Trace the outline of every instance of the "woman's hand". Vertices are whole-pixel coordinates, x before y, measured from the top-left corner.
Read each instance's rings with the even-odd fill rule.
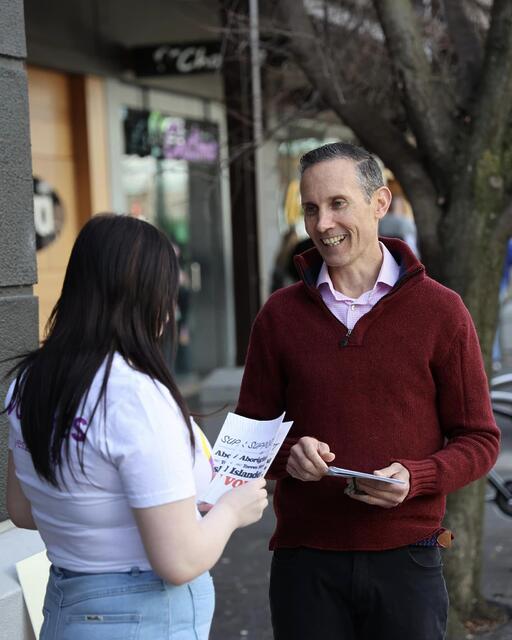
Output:
[[[236,528],[246,526],[259,520],[268,503],[265,479],[258,479],[225,493],[203,518],[197,519],[196,496],[154,507],[133,509],[134,514],[144,546],[153,570],[165,580],[174,584],[184,584],[212,567],[218,560],[230,536]]]
[[[260,478],[249,482],[226,493],[220,498],[212,510],[218,505],[222,505],[230,510],[235,517],[236,527],[245,527],[261,519],[264,510],[268,505],[268,501],[267,492],[265,488],[266,482],[264,478]]]

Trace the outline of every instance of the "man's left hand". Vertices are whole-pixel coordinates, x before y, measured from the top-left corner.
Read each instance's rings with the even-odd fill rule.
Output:
[[[397,506],[403,502],[409,493],[410,485],[410,475],[408,470],[404,466],[397,462],[393,462],[389,467],[374,471],[374,474],[380,476],[400,479],[406,484],[397,484],[385,483],[374,480],[364,479],[358,479],[355,483],[356,493],[348,493],[350,498],[372,505],[379,506],[385,508],[392,508]]]

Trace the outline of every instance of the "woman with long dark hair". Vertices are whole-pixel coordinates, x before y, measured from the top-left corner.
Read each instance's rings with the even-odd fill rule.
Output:
[[[81,231],[72,250],[60,298],[52,312],[43,344],[18,362],[6,401],[10,422],[7,505],[10,517],[17,526],[39,529],[52,564],[45,600],[41,640],[103,640],[207,639],[213,611],[214,593],[208,570],[215,564],[232,532],[259,519],[268,502],[263,480],[257,480],[224,495],[202,519],[196,509],[196,496],[211,479],[210,462],[203,452],[204,436],[192,421],[163,355],[175,332],[174,313],[178,288],[179,268],[172,246],[162,233],[149,224],[126,216],[103,215],[92,218]]]

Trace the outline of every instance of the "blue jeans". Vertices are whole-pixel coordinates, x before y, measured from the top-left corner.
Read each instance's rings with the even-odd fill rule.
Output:
[[[168,584],[151,571],[140,571],[136,568],[126,573],[85,574],[69,571],[51,566],[44,606],[44,621],[39,640],[207,640],[214,611],[214,591],[212,579],[207,572],[188,583],[180,586]]]

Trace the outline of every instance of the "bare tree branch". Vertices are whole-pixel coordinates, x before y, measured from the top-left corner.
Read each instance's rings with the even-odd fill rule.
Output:
[[[307,16],[313,27],[315,40],[321,42],[320,52],[322,61],[321,72],[336,77],[338,89],[350,90],[350,95],[370,102],[383,113],[392,115],[394,122],[406,123],[406,117],[401,97],[396,91],[393,68],[386,47],[384,37],[371,3],[367,3],[362,7],[352,7],[349,0],[344,0],[342,11],[339,7],[332,7],[326,0],[323,12],[320,16],[311,10],[310,0],[305,1]],[[288,40],[297,37],[308,37],[307,34],[290,32],[283,29],[282,21],[275,17],[279,9],[279,3],[274,3],[262,21],[262,30],[265,34],[264,47],[272,57],[272,52],[283,55],[283,51],[289,51]],[[340,91],[340,101],[345,100]]]
[[[424,151],[433,170],[438,180],[447,175],[452,161],[450,143],[453,136],[453,127],[450,115],[454,108],[449,102],[449,93],[444,86],[437,82],[433,74],[425,51],[416,16],[409,0],[372,0],[380,20],[397,75],[403,84],[404,100],[411,127],[418,142],[418,147]]]
[[[474,135],[471,146],[475,154],[481,153],[482,145],[496,153],[500,153],[508,123],[511,108],[512,94],[512,2],[508,0],[495,0],[492,10],[491,22],[487,37],[484,63],[481,81],[475,92],[476,98]]]
[[[439,250],[437,227],[441,217],[441,210],[436,204],[437,200],[435,187],[423,167],[417,151],[404,137],[402,133],[382,116],[380,112],[364,101],[351,98],[340,99],[341,92],[336,90],[337,78],[328,73],[323,61],[323,52],[303,3],[296,0],[279,0],[279,17],[282,23],[293,36],[288,43],[297,63],[313,86],[317,88],[323,100],[356,135],[367,148],[379,156],[394,173],[410,199],[417,214],[417,222],[421,232],[423,255],[429,256],[431,263],[436,263]],[[318,70],[324,70],[323,74]]]
[[[479,76],[483,60],[483,48],[476,23],[471,18],[466,0],[455,2],[451,0],[443,0],[443,8],[449,31],[457,54],[459,71],[459,100],[463,105],[474,89],[475,79]]]

